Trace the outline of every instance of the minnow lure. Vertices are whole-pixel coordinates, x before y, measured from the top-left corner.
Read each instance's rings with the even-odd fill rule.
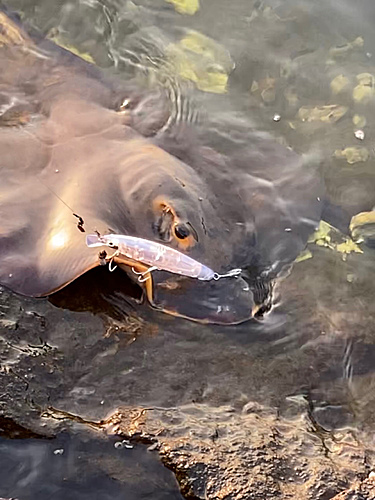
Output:
[[[159,243],[141,238],[125,235],[111,234],[102,236],[98,234],[89,234],[86,238],[86,242],[87,246],[92,247],[107,246],[116,250],[111,259],[117,255],[123,255],[132,260],[140,262],[151,267],[147,271],[141,274],[141,277],[155,270],[161,270],[205,281],[216,280],[225,277],[237,276],[241,273],[241,269],[234,269],[225,274],[221,275],[213,271],[213,270],[179,251]]]

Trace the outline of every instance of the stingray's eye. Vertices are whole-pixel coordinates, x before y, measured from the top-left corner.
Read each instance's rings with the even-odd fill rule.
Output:
[[[153,210],[157,217],[152,228],[160,240],[171,243],[181,249],[187,250],[193,247],[198,241],[198,235],[193,226],[186,219],[186,215],[177,212],[172,205],[159,198],[154,201]]]
[[[175,236],[180,239],[184,239],[188,237],[190,235],[190,231],[188,227],[184,224],[177,224],[174,228]]]
[[[162,241],[170,241],[171,237],[171,231],[173,227],[174,219],[174,213],[166,207],[163,207],[160,215],[154,226],[159,236]]]

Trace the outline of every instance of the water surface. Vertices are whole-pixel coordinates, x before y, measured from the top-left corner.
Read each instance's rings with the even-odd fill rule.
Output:
[[[104,418],[120,405],[174,407],[193,402],[215,406],[230,405],[239,411],[251,400],[274,407],[289,418],[306,412],[309,407],[319,425],[334,432],[344,428],[363,429],[368,433],[368,444],[373,446],[375,341],[374,332],[374,248],[361,244],[362,253],[348,253],[310,243],[310,257],[295,264],[291,272],[276,283],[273,309],[263,319],[232,327],[205,326],[160,315],[145,308],[137,309],[142,319],[128,321],[117,303],[116,314],[110,314],[102,304],[96,275],[90,279],[97,284],[95,293],[87,280],[72,286],[62,300],[71,310],[58,308],[48,302],[21,298],[2,290],[0,306],[4,320],[1,327],[1,365],[12,369],[2,379],[12,390],[2,393],[1,407],[25,422],[37,420],[38,409],[49,405],[93,420]],[[180,14],[165,1],[9,1],[7,6],[21,12],[25,19],[45,34],[58,33],[61,41],[91,56],[96,64],[125,77],[160,78],[176,69],[168,58],[168,47],[179,42],[184,29],[194,29],[217,42],[210,61],[197,59],[198,84],[204,87],[200,97],[209,109],[223,102],[208,90],[207,72],[228,74],[226,93],[237,108],[250,115],[257,129],[270,131],[278,141],[300,153],[314,152],[323,155],[323,175],[327,189],[327,219],[347,238],[350,218],[361,211],[370,211],[375,204],[374,98],[361,98],[359,86],[372,87],[371,75],[375,75],[374,3],[370,1],[270,1],[266,2],[237,0],[231,2],[204,0],[194,16]],[[161,465],[153,462],[145,450],[126,450],[120,458],[112,443],[65,435],[52,442],[1,440],[0,453],[10,461],[0,472],[0,495],[24,498],[45,498],[49,495],[59,498],[87,498],[93,490],[101,492],[99,498],[123,498],[123,488],[128,488],[126,498],[180,498],[171,477],[146,488],[142,480],[162,473]],[[326,106],[346,108],[343,116],[311,115],[311,109]],[[77,453],[92,457],[86,477],[81,477]],[[122,480],[115,481],[104,466],[114,460]],[[349,163],[346,149],[361,148],[359,161]],[[66,449],[62,456],[53,455],[53,447]],[[365,139],[356,139],[354,132],[363,128]],[[360,126],[353,122],[356,115],[367,120]],[[69,470],[68,485],[64,481],[66,466]],[[24,470],[21,475],[16,473],[22,462]],[[13,394],[18,394],[19,402],[14,402]],[[82,295],[89,286],[90,294]]]

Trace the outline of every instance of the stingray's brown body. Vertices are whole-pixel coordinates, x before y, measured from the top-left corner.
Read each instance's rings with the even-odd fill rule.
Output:
[[[224,272],[234,267],[277,273],[283,265],[296,257],[320,216],[320,183],[316,173],[303,164],[302,158],[276,144],[271,140],[244,129],[243,125],[233,132],[233,141],[216,131],[207,143],[201,140],[202,130],[195,131],[186,124],[186,133],[166,127],[171,110],[163,89],[141,92],[125,82],[107,79],[97,68],[43,39],[32,38],[0,10],[0,177],[0,283],[20,293],[32,296],[47,296],[99,264],[98,249],[86,247],[83,230],[127,234],[163,242],[190,255],[218,272]],[[195,280],[159,274],[155,279],[161,307],[169,312],[204,321],[236,323],[252,317],[254,308],[253,295],[243,278],[224,279],[214,283],[199,283]]]

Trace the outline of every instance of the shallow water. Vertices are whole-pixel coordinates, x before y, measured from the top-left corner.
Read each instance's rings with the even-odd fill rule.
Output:
[[[121,297],[109,307],[101,295],[103,269],[83,278],[50,302],[67,308],[58,308],[46,301],[21,298],[2,290],[0,302],[1,320],[2,411],[31,428],[38,419],[39,410],[51,406],[94,421],[104,418],[119,406],[177,407],[193,402],[214,406],[229,405],[240,411],[250,400],[275,408],[289,418],[310,412],[316,425],[335,432],[346,427],[367,432],[369,446],[373,448],[375,339],[374,328],[374,248],[361,244],[362,253],[342,254],[339,250],[310,243],[311,257],[295,264],[291,272],[276,283],[273,309],[262,319],[230,327],[206,326],[171,318],[138,306],[134,318],[125,317]],[[207,64],[219,66],[221,74],[228,73],[227,93],[238,108],[249,114],[259,130],[269,130],[278,141],[301,153],[319,152],[324,159],[322,170],[327,189],[327,219],[346,236],[351,216],[375,206],[374,99],[361,98],[357,75],[375,74],[375,5],[369,0],[355,3],[343,1],[201,1],[201,7],[194,16],[178,14],[171,4],[161,0],[129,2],[103,1],[65,2],[10,0],[7,4],[45,34],[57,28],[64,43],[90,55],[98,65],[127,76],[162,73],[166,48],[181,39],[181,28],[195,29],[220,43],[210,63],[198,61],[197,75],[207,74]],[[52,493],[56,498],[85,498],[99,489],[101,498],[153,498],[181,498],[173,477],[142,447],[119,454],[111,443],[73,433],[50,441],[1,439],[0,454],[9,457],[8,468],[0,468],[0,497],[45,498]],[[342,118],[311,118],[311,108],[332,105],[346,107]],[[353,147],[363,148],[361,160],[350,164],[343,150]],[[77,456],[90,456],[87,476],[82,480]],[[214,108],[219,101],[210,92],[202,92],[201,100]],[[330,83],[342,74],[344,88],[338,92]],[[354,114],[366,118],[366,125],[359,127],[353,123]],[[357,139],[353,133],[359,128],[364,130],[365,140]],[[62,456],[52,455],[55,448],[67,449]],[[113,467],[122,477],[113,481]],[[63,481],[69,467],[69,485]],[[145,488],[146,479],[154,486]]]
[[[2,457],[7,457],[6,461],[2,462],[2,471],[1,494],[5,496],[29,499],[48,499],[52,497],[58,499],[90,499],[94,493],[97,498],[106,499],[159,499],[178,500],[183,498],[179,493],[172,473],[160,465],[151,453],[140,447],[134,448],[130,445],[120,447],[115,444],[123,442],[116,440],[96,440],[84,434],[60,434],[53,440],[39,439],[15,440],[10,445],[8,440],[0,438],[0,452]]]

